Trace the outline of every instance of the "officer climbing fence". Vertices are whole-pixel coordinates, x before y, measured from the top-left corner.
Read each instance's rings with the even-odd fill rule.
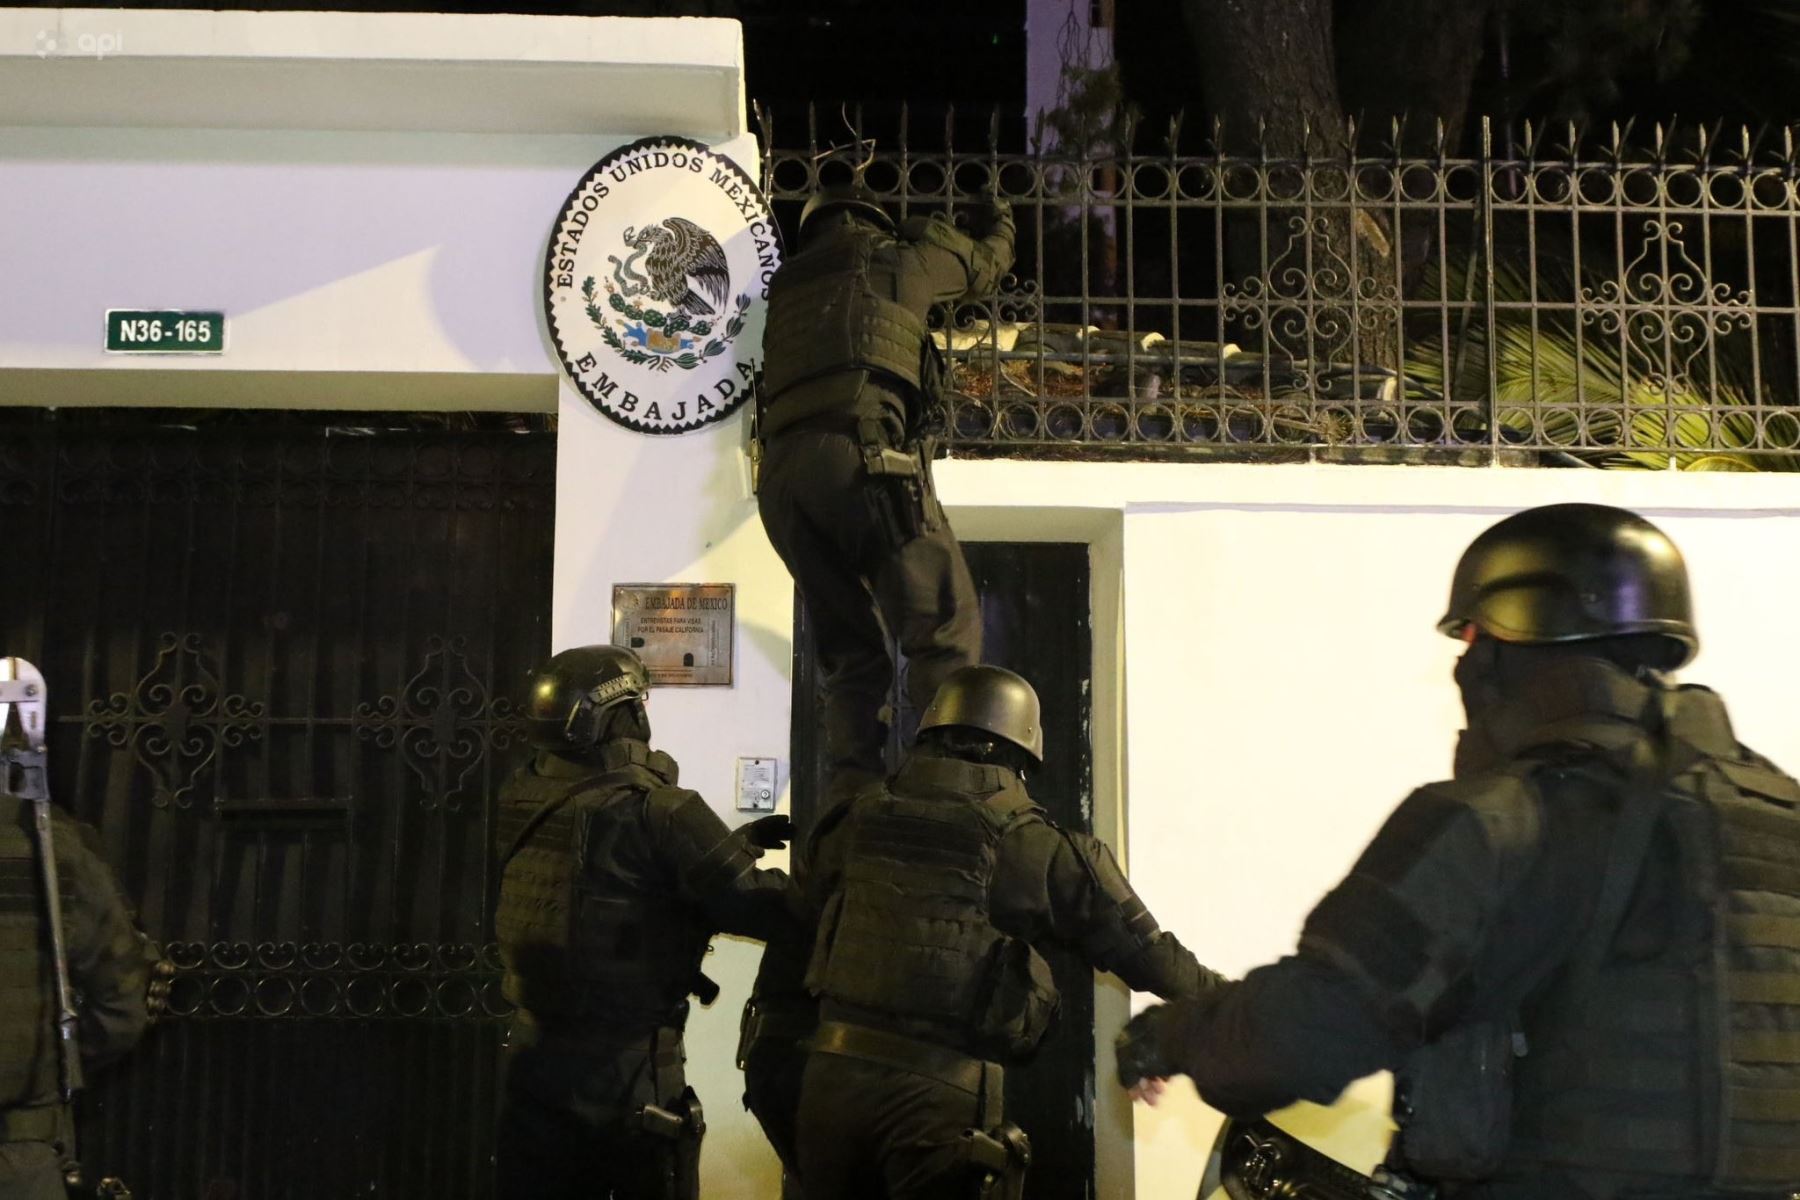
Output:
[[[995,296],[941,315],[936,336],[948,349],[957,390],[947,439],[957,454],[1271,459],[1747,470],[1800,470],[1800,161],[1793,134],[1676,127],[1474,129],[1471,153],[1438,139],[1438,153],[1417,158],[1393,152],[1402,130],[1379,137],[1351,126],[1308,158],[1222,151],[1223,132],[1116,120],[1083,146],[1046,147],[1016,120],[830,106],[799,112],[758,109],[767,189],[786,223],[818,185],[849,179],[852,167],[898,216],[972,209],[996,193],[1014,206],[1019,264]]]

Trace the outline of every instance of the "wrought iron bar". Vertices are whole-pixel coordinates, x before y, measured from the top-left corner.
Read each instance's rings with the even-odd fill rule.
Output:
[[[957,213],[992,190],[1015,206],[1019,263],[999,294],[943,315],[940,327],[960,390],[949,444],[966,455],[1294,458],[1582,466],[1800,468],[1800,173],[1792,133],[1764,146],[1744,131],[1727,153],[1716,129],[1616,127],[1597,139],[1525,125],[1516,144],[1481,121],[1473,156],[1458,156],[1440,128],[1434,153],[1404,153],[1404,130],[1345,131],[1330,151],[1285,157],[1263,142],[1246,152],[1227,149],[1217,125],[1203,144],[1183,145],[1180,121],[1152,135],[1122,119],[1084,143],[1006,147],[998,118],[944,112],[940,135],[903,108],[894,120],[871,106],[831,113],[851,130],[855,146],[832,145],[810,109],[799,149],[772,139],[800,124],[758,107],[772,197],[788,220],[809,192],[868,154],[867,182],[902,214]]]

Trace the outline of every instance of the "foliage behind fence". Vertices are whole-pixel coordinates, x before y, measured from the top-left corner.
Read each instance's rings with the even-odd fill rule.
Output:
[[[1800,184],[1792,131],[1769,138],[1662,129],[1585,141],[1576,130],[1523,131],[1507,151],[1484,123],[1477,156],[1416,158],[1358,149],[1354,128],[1337,152],[1296,160],[1255,152],[1189,151],[1173,126],[1160,150],[1140,150],[1142,130],[1117,129],[1084,154],[1049,148],[1003,150],[996,120],[972,139],[953,116],[926,130],[904,112],[869,149],[860,112],[831,115],[847,132],[836,138],[814,112],[792,122],[760,110],[768,189],[784,215],[822,183],[842,181],[867,156],[863,178],[902,218],[945,210],[961,218],[994,193],[1012,203],[1019,229],[1017,266],[998,296],[946,315],[944,331],[960,388],[950,439],[961,453],[1150,457],[1306,457],[1384,461],[1525,462],[1750,470],[1800,467]]]

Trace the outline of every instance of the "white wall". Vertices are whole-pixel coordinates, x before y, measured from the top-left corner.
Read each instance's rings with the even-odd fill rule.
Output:
[[[555,374],[557,362],[541,324],[544,245],[563,200],[597,158],[635,136],[679,131],[754,157],[743,119],[741,30],[735,21],[414,14],[203,12],[0,8],[0,270],[0,388],[7,369],[512,373]],[[103,354],[104,310],[115,307],[225,309],[227,352],[219,357],[120,356]]]
[[[563,201],[589,165],[621,142],[617,137],[502,138],[497,136],[154,130],[0,130],[0,262],[19,285],[0,289],[0,367],[41,368],[424,372],[553,372],[556,361],[540,329],[544,241]],[[223,309],[227,313],[228,351],[215,359],[103,354],[104,311],[112,306]]]
[[[1128,871],[1151,909],[1210,965],[1233,975],[1291,949],[1306,911],[1340,877],[1392,807],[1416,784],[1447,775],[1461,712],[1450,674],[1459,646],[1435,633],[1456,558],[1474,535],[1508,512],[1535,504],[1581,499],[1632,507],[1661,524],[1684,549],[1693,576],[1703,649],[1683,678],[1716,686],[1732,706],[1740,738],[1792,767],[1800,767],[1800,726],[1792,718],[1792,682],[1800,668],[1800,644],[1786,634],[1800,582],[1800,477],[1435,468],[1050,464],[953,461],[939,475],[953,520],[990,536],[1080,536],[1104,511],[1122,524]],[[1136,1196],[1191,1196],[1218,1122],[1183,1084],[1180,1103],[1135,1113]],[[1385,1133],[1386,1082],[1366,1081],[1332,1112],[1293,1112],[1284,1118],[1347,1160],[1366,1167],[1378,1156]]]
[[[734,826],[742,818],[731,810],[735,760],[742,755],[781,759],[780,811],[786,811],[793,623],[792,587],[784,567],[765,538],[744,469],[743,414],[692,434],[655,438],[627,431],[599,414],[565,381],[562,386],[558,443],[556,566],[552,637],[555,647],[610,641],[611,588],[614,583],[673,581],[736,583],[734,684],[730,687],[664,688],[653,691],[649,707],[655,743],[682,763],[681,783],[699,790]],[[709,1200],[770,1200],[779,1194],[779,1166],[754,1120],[741,1106],[742,1078],[734,1064],[738,1018],[760,957],[760,945],[721,936],[704,968],[724,990],[713,1006],[694,1009],[687,1038],[689,1079],[706,1105],[708,1131],[703,1147],[704,1191]],[[723,147],[723,152],[754,173],[753,145]],[[769,855],[761,865],[786,867],[786,853]]]

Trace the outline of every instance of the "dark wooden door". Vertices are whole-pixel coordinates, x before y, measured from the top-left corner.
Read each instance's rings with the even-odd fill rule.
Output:
[[[1089,729],[1092,662],[1088,546],[1074,543],[968,543],[964,547],[982,604],[985,659],[1023,674],[1038,691],[1043,708],[1047,761],[1030,784],[1031,795],[1066,829],[1092,831],[1092,774]],[[1006,1113],[1030,1134],[1035,1155],[1026,1190],[1028,1200],[1085,1200],[1094,1194],[1094,1134],[1093,973],[1074,953],[1052,949],[1047,955],[1063,998],[1059,1025],[1030,1063],[1007,1072]],[[816,672],[803,607],[797,616],[792,767],[795,819],[804,828],[809,825],[823,770],[817,736]],[[909,741],[918,719],[896,688],[895,746]]]
[[[140,1200],[330,1200],[487,1196],[502,999],[489,935],[490,823],[496,789],[518,754],[512,696],[549,644],[554,435],[372,415],[191,414],[165,421],[131,414],[11,412],[0,419],[0,516],[6,540],[0,651],[35,659],[49,681],[51,782],[56,800],[95,825],[146,925],[178,966],[170,1015],[123,1066],[96,1078],[82,1105],[83,1159],[128,1181]]]

